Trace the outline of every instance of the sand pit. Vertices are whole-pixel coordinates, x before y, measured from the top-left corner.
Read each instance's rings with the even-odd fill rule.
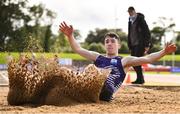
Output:
[[[38,62],[32,63],[30,69],[28,65],[30,61],[27,59],[22,64],[16,61],[12,62],[8,68],[9,80],[9,87],[0,87],[0,111],[8,113],[17,112],[40,113],[44,112],[53,113],[59,112],[64,113],[70,112],[83,113],[89,113],[91,112],[100,113],[104,112],[109,113],[122,112],[135,113],[139,112],[146,113],[180,113],[180,87],[161,87],[133,86],[123,85],[119,90],[116,95],[115,99],[111,102],[107,102],[99,101],[99,94],[102,87],[103,83],[110,71],[109,70],[97,69],[94,65],[90,65],[85,68],[85,70],[80,73],[65,68],[57,65],[53,63],[45,64],[39,64]]]
[[[96,65],[91,64],[84,68],[84,70],[80,72],[74,70],[60,65],[58,64],[54,61],[46,61],[40,62],[37,60],[31,60],[25,57],[23,61],[15,61],[15,60],[9,63],[8,68],[9,86],[9,90],[7,98],[8,104],[13,105],[21,105],[29,103],[31,104],[44,105],[48,104],[57,105],[68,105],[73,103],[74,102],[99,102],[99,97],[100,93],[105,81],[109,74],[111,70],[105,69],[100,69],[95,66]]]
[[[116,100],[115,98],[112,102],[86,103],[81,103],[75,102],[71,104],[64,106],[45,105],[41,105],[37,106],[38,105],[27,104],[20,106],[12,106],[7,104],[7,101],[8,87],[0,87],[0,111],[3,112],[10,112],[8,113],[15,112],[24,112],[35,113],[50,112],[48,113],[55,112],[53,113],[60,112],[64,112],[62,113],[69,112],[69,113],[74,112],[78,113],[93,112],[99,113],[106,112],[110,113],[117,112],[127,112],[136,113],[140,112],[153,113],[180,113],[180,87],[142,87],[124,86],[118,91],[117,95]]]

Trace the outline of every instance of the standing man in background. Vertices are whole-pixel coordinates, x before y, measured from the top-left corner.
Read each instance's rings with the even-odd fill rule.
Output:
[[[133,56],[140,57],[145,55],[149,49],[151,45],[151,38],[150,31],[142,13],[136,13],[134,7],[129,7],[128,10],[129,15],[128,30],[128,46],[131,52],[131,56]],[[133,67],[136,72],[137,76],[137,79],[131,84],[144,84],[145,82],[141,66],[136,66],[134,67]]]

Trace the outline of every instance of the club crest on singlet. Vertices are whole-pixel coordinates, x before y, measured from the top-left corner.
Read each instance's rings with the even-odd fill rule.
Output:
[[[110,63],[113,65],[117,65],[117,59],[111,59]]]

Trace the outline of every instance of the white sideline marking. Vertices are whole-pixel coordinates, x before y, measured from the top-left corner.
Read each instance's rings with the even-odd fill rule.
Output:
[[[4,80],[8,82],[9,80],[6,72],[1,72],[0,74],[3,78]]]

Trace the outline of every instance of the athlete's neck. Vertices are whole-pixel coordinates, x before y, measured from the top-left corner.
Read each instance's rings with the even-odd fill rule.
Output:
[[[111,58],[118,56],[118,54],[114,54],[110,55],[111,54],[106,54],[106,57]]]

